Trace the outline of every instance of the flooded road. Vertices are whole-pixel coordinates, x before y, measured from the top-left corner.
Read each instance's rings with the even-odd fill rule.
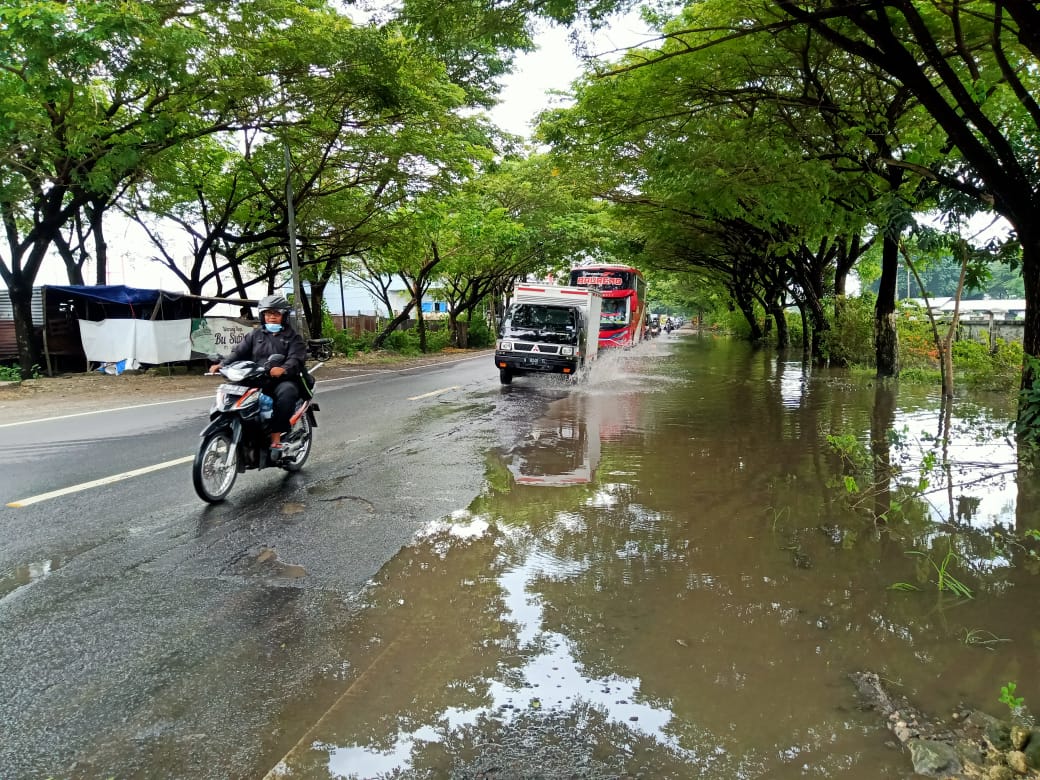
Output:
[[[482,777],[843,778],[909,777],[911,762],[875,714],[860,707],[848,674],[869,669],[938,720],[964,707],[1007,717],[1000,686],[1014,680],[1027,706],[1040,704],[1036,611],[1039,566],[1025,533],[1040,522],[1018,499],[1013,450],[1003,436],[1011,410],[964,397],[944,422],[935,388],[883,387],[840,371],[808,372],[801,364],[733,342],[683,333],[601,360],[585,386],[527,377],[493,396],[503,444],[487,454],[485,491],[470,505],[434,524],[383,568],[341,641],[342,668],[321,670],[281,725],[282,734],[300,734],[268,776],[292,778]],[[948,445],[935,438],[944,425],[953,432]]]

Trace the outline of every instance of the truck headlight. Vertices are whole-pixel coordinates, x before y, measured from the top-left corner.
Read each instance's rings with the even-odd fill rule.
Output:
[[[570,356],[574,354],[574,347],[562,346],[560,352],[560,354],[564,356]]]
[[[503,341],[505,340],[499,342],[499,349],[503,351],[513,351],[513,343],[510,341]]]

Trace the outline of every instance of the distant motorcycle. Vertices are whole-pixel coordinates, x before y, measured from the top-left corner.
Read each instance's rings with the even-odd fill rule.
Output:
[[[210,423],[201,433],[201,441],[194,459],[192,472],[194,488],[199,497],[210,503],[222,502],[231,490],[238,473],[248,470],[276,467],[292,472],[300,471],[307,459],[312,445],[312,429],[318,425],[314,413],[320,409],[311,396],[309,382],[301,377],[301,398],[290,420],[292,429],[282,437],[282,450],[271,451],[269,422],[274,400],[262,391],[272,383],[269,369],[284,362],[284,355],[273,355],[263,364],[250,361],[236,361],[220,368],[220,372],[227,381],[218,386],[214,403],[210,412]],[[319,363],[311,371],[321,368]]]
[[[318,338],[314,339],[308,339],[307,344],[308,352],[312,358],[321,361],[327,361],[333,357],[333,339],[329,338]]]

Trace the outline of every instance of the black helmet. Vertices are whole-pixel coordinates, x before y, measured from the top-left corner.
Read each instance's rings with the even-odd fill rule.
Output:
[[[263,296],[259,301],[258,312],[261,317],[266,310],[274,310],[280,312],[283,316],[287,315],[291,308],[289,303],[283,295],[278,294]]]

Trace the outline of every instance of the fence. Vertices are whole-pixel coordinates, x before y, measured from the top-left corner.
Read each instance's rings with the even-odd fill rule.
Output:
[[[356,339],[366,332],[376,332],[379,328],[379,323],[381,318],[376,315],[332,315],[332,319],[334,324],[337,329],[351,332]]]
[[[1001,339],[1007,342],[1023,343],[1025,323],[1023,319],[1016,319],[996,318],[991,314],[985,318],[972,317],[959,320],[957,336],[958,340],[970,340],[988,344],[991,350],[995,349],[997,340]]]

